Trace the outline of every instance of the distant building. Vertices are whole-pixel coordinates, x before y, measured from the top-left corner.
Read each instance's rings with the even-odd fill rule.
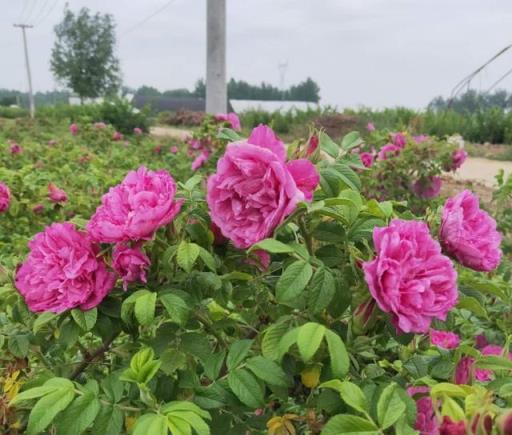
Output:
[[[132,100],[132,103],[136,108],[141,109],[146,106],[150,106],[153,111],[157,112],[168,111],[172,112],[183,111],[190,111],[205,112],[205,99],[194,97],[175,97],[151,96],[135,95]]]
[[[286,112],[293,110],[304,111],[310,109],[318,109],[319,105],[313,102],[293,101],[280,101],[282,100],[275,101],[253,100],[239,100],[231,99],[230,102],[235,112],[239,113],[251,110],[259,110],[269,112]]]
[[[104,99],[102,97],[94,98],[84,98],[82,101],[79,96],[73,95],[72,95],[68,97],[68,101],[69,105],[80,105],[99,104],[103,103]]]

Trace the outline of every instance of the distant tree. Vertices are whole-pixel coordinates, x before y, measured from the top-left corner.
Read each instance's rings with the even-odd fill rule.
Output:
[[[498,108],[502,110],[507,110],[512,108],[512,95],[505,90],[497,90],[493,93],[483,92],[478,92],[475,90],[471,89],[455,97],[452,101],[451,101],[440,96],[436,97],[429,103],[428,108],[435,111],[450,109],[460,113],[473,113],[492,108]]]
[[[92,13],[86,8],[82,8],[76,15],[66,7],[62,22],[55,27],[56,41],[52,51],[51,64],[51,69],[57,79],[75,92],[81,99],[98,97],[115,93],[121,84],[119,62],[114,53],[115,41],[115,25],[113,17],[109,14]]]
[[[180,89],[168,90],[163,92],[162,95],[166,97],[188,97],[193,96],[193,92],[192,94],[188,89],[184,88],[178,88]]]
[[[205,83],[203,79],[200,79],[196,81],[195,86],[193,93],[193,95],[197,97],[204,98],[206,97],[206,87]]]
[[[157,89],[153,87],[149,86],[143,85],[136,90],[136,94],[139,95],[149,97],[156,97],[161,96],[161,92]]]

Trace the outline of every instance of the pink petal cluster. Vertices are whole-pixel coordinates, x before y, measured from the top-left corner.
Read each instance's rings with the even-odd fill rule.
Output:
[[[269,253],[263,250],[256,249],[252,252],[250,257],[246,258],[246,263],[253,266],[257,267],[262,272],[267,270],[271,262],[271,257]]]
[[[9,149],[11,154],[19,154],[23,152],[23,148],[17,143],[12,141],[10,144]]]
[[[109,192],[102,197],[102,202],[89,222],[87,228],[92,238],[96,241],[107,243],[113,243],[131,240],[148,240],[158,228],[168,224],[180,210],[183,200],[175,200],[176,188],[176,182],[166,170],[151,171],[142,166],[136,171],[131,171],[119,185],[110,188]]]
[[[503,347],[496,345],[490,344],[481,349],[481,354],[485,356],[501,356],[505,353]],[[493,371],[488,369],[482,369],[476,368],[474,374],[476,379],[482,382],[487,382],[491,380],[493,375]],[[512,361],[512,353],[508,353],[508,357]]]
[[[427,225],[422,222],[393,219],[388,227],[374,228],[373,239],[377,256],[371,261],[363,263],[364,273],[370,292],[384,312],[390,313],[392,322],[398,331],[421,333],[427,332],[433,319],[445,320],[448,312],[457,304],[457,274],[449,258],[442,255],[439,243],[432,238]]]
[[[400,154],[402,148],[394,144],[386,144],[380,149],[377,156],[378,160],[386,160],[390,157],[396,156]]]
[[[463,420],[456,422],[452,420],[449,416],[444,416],[441,426],[439,428],[439,435],[465,435],[467,434],[465,425],[465,421]]]
[[[403,148],[404,148],[407,142],[406,138],[402,133],[398,132],[391,135],[393,145],[397,146],[402,149]]]
[[[433,329],[430,329],[430,340],[432,344],[440,348],[447,349],[447,350],[457,348],[460,343],[460,339],[458,335],[454,333],[446,331],[442,331]]]
[[[122,133],[118,131],[115,131],[112,136],[112,139],[115,141],[121,141],[123,138],[124,137]]]
[[[318,136],[315,134],[310,137],[310,138],[307,144],[306,149],[306,157],[310,157],[317,149],[319,145],[319,140]]]
[[[123,243],[119,243],[114,246],[112,257],[112,266],[115,271],[123,280],[123,287],[126,291],[129,283],[139,281],[146,283],[146,272],[151,263],[149,258],[144,253],[141,249],[140,245],[135,245],[133,248]]]
[[[0,183],[0,213],[6,212],[8,210],[10,203],[11,197],[11,193],[9,187],[5,184],[1,182]]]
[[[232,112],[225,114],[217,114],[215,117],[216,120],[221,122],[225,122],[229,123],[232,129],[238,131],[242,130],[241,129],[241,124],[239,118],[236,113]]]
[[[76,135],[78,132],[78,125],[76,123],[72,123],[69,128],[69,130],[72,135]]]
[[[370,133],[374,131],[375,131],[375,127],[373,123],[372,122],[368,122],[367,125],[367,129],[369,133],[370,131]]]
[[[362,163],[365,167],[369,168],[373,165],[374,161],[374,155],[368,152],[363,152],[361,153],[360,154],[360,158]]]
[[[429,387],[423,386],[417,387],[409,387],[406,392],[412,397],[416,396],[416,419],[414,428],[419,431],[423,435],[438,435],[438,425],[434,409],[432,400],[429,394],[430,390]]]
[[[43,213],[45,208],[43,204],[39,203],[32,207],[32,212],[36,214],[41,214]]]
[[[458,149],[453,152],[452,157],[452,163],[450,169],[450,170],[454,171],[461,167],[463,163],[464,163],[468,156],[468,153],[463,149]]]
[[[444,206],[440,230],[440,239],[444,249],[447,253],[453,256],[463,265],[478,271],[492,271],[498,266],[501,260],[501,252],[500,248],[501,236],[496,229],[496,223],[494,219],[479,207],[479,199],[468,190],[464,191],[447,200]]]
[[[56,203],[67,202],[68,198],[68,197],[65,191],[59,188],[54,184],[49,182],[48,187],[48,197],[52,202]]]
[[[136,126],[133,130],[134,135],[138,135],[136,136],[142,135],[143,132],[141,128],[137,127]]]
[[[459,360],[455,369],[454,379],[453,383],[460,385],[464,385],[469,383],[472,378],[472,374],[473,368],[475,362],[474,358],[468,356],[464,356]]]
[[[442,183],[442,179],[437,176],[432,176],[420,179],[415,182],[412,187],[413,192],[419,197],[423,199],[431,199],[436,198],[439,194],[441,189]]]
[[[419,135],[413,137],[413,138],[416,144],[420,144],[429,140],[429,136],[424,134]]]
[[[171,146],[169,151],[173,154],[179,153],[177,152],[179,151],[177,146]]]
[[[193,161],[191,165],[191,169],[194,171],[198,170],[208,159],[209,155],[208,151],[205,150],[200,153]]]
[[[248,140],[229,144],[224,155],[217,163],[217,172],[208,179],[207,199],[212,220],[220,229],[223,235],[232,240],[236,247],[244,249],[269,236],[273,231],[295,208],[299,201],[310,198],[319,181],[319,177],[315,167],[308,161],[303,159],[286,163],[286,151],[284,145],[269,127],[259,125],[252,133]]]
[[[115,282],[115,275],[107,271],[105,263],[98,257],[99,249],[92,241],[87,233],[78,231],[72,223],[55,223],[46,228],[43,232],[37,234],[29,244],[30,251],[29,256],[17,272],[15,278],[16,286],[24,298],[26,303],[31,311],[38,312],[48,311],[58,313],[78,307],[83,310],[88,310],[98,305],[110,291],[113,287]]]

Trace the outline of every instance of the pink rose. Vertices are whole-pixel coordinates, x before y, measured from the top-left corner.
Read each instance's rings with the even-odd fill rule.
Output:
[[[68,198],[68,197],[65,191],[59,188],[54,184],[49,182],[48,187],[48,196],[50,200],[51,201],[55,203],[66,202],[67,202]]]
[[[72,123],[69,128],[70,133],[73,135],[77,135],[78,131],[78,127],[76,123]]]
[[[456,422],[452,420],[449,416],[444,416],[442,423],[439,429],[439,435],[466,435],[465,421],[463,420]]]
[[[32,208],[32,212],[36,214],[42,214],[44,211],[44,205],[39,203],[39,204],[34,205]]]
[[[232,129],[237,131],[241,131],[241,126],[240,121],[236,113],[232,112],[225,114],[217,114],[215,117],[216,120],[221,122],[225,122],[229,123]]]
[[[432,329],[430,329],[430,339],[432,344],[440,348],[447,349],[453,349],[459,346],[460,340],[459,336],[456,334],[451,332]]]
[[[402,133],[397,133],[391,134],[393,146],[394,145],[400,148],[404,148],[407,142],[406,138],[405,137]]]
[[[112,139],[115,141],[121,141],[123,138],[124,137],[122,133],[118,131],[115,131],[112,136]]]
[[[440,192],[442,184],[441,178],[436,176],[432,176],[417,180],[412,187],[413,192],[419,197],[423,199],[432,199],[438,196]]]
[[[247,140],[248,143],[269,149],[271,151],[283,162],[286,160],[286,149],[284,144],[274,132],[271,128],[265,125],[261,124],[252,130],[251,134]]]
[[[175,201],[176,183],[167,171],[163,170],[153,172],[142,166],[136,171],[129,172],[123,181],[118,185],[109,189],[109,192],[102,197],[101,204],[86,226],[93,240],[106,243],[113,243],[131,240],[149,240],[157,229],[169,223],[180,210],[183,200]]]
[[[269,253],[263,250],[256,249],[252,252],[250,257],[246,258],[246,263],[250,265],[255,266],[263,272],[267,270],[271,262],[271,257]]]
[[[303,159],[298,159],[287,162],[286,166],[293,178],[299,190],[303,192],[306,201],[311,201],[313,198],[313,193],[320,181],[320,176],[314,165],[309,160]]]
[[[23,149],[20,145],[15,142],[11,142],[10,145],[9,149],[11,154],[18,154],[22,153]]]
[[[373,123],[372,122],[368,122],[367,125],[367,129],[369,133],[370,131],[370,133],[374,131],[375,131],[375,127]]]
[[[445,320],[448,312],[457,304],[457,274],[449,258],[441,254],[440,244],[431,237],[428,226],[424,222],[393,219],[388,227],[374,229],[373,234],[376,256],[373,260],[363,263],[364,273],[370,292],[384,312],[390,313],[392,322],[398,331],[421,333],[427,332],[433,319]]]
[[[137,127],[136,126],[133,130],[134,135],[138,135],[136,136],[142,135],[143,132],[141,128]]]
[[[146,272],[151,263],[149,258],[144,253],[138,245],[131,248],[128,245],[117,243],[114,248],[112,258],[112,267],[123,280],[123,286],[124,290],[127,290],[128,284],[137,281],[147,282],[146,277]]]
[[[464,385],[469,383],[472,378],[472,374],[473,368],[475,362],[474,358],[468,356],[464,356],[459,360],[455,369],[454,379],[453,383],[460,385]]]
[[[212,220],[221,230],[223,235],[231,239],[238,248],[246,248],[271,235],[273,231],[288,215],[294,211],[297,203],[304,199],[304,195],[299,189],[289,171],[280,157],[268,148],[242,141],[229,144],[224,155],[217,163],[217,172],[208,178],[207,200]]]
[[[416,395],[416,419],[414,428],[419,431],[423,435],[438,435],[438,425],[433,406],[432,400],[429,394],[430,390],[429,387],[418,386],[420,387],[410,387],[406,390],[410,396],[414,398]]]
[[[102,130],[100,129],[104,129],[108,126],[103,122],[97,122],[95,123],[94,124],[94,128],[97,129]]]
[[[6,212],[8,210],[10,203],[11,197],[11,193],[9,187],[5,184],[1,182],[0,183],[0,213]]]
[[[377,156],[379,161],[380,160],[386,160],[390,157],[396,156],[400,154],[402,148],[396,145],[392,144],[385,144],[379,151]]]
[[[463,149],[458,149],[453,152],[452,157],[452,163],[450,167],[450,170],[454,171],[461,167],[467,158],[468,157],[468,153]]]
[[[501,252],[500,248],[501,236],[496,229],[496,221],[484,211],[479,208],[479,199],[467,189],[460,193],[446,201],[442,215],[440,231],[440,240],[446,252],[454,257],[463,265],[478,271],[492,271],[498,266],[501,260]]]
[[[503,356],[505,350],[500,346],[491,344],[486,346],[481,350],[481,354],[485,356]],[[491,380],[493,375],[493,371],[488,369],[483,369],[475,368],[475,378],[482,382],[486,382]],[[508,353],[508,357],[512,361],[512,353]]]
[[[172,146],[171,148],[170,146],[170,152],[173,154],[179,153],[177,152],[179,151],[177,146]]]
[[[416,144],[420,144],[429,140],[429,136],[427,135],[422,134],[420,135],[414,136],[413,138]]]
[[[480,334],[475,337],[475,346],[477,349],[481,349],[488,345],[489,344],[485,336],[486,335]]]
[[[360,154],[360,158],[362,163],[365,167],[370,168],[373,164],[374,160],[374,156],[371,153],[367,152],[363,152],[361,153]]]
[[[115,282],[115,275],[107,271],[105,263],[98,257],[100,250],[91,240],[88,233],[77,231],[74,225],[70,223],[56,223],[49,226],[42,232],[37,234],[29,243],[30,252],[27,259],[18,270],[15,278],[16,286],[24,298],[26,303],[31,311],[38,312],[48,311],[58,313],[78,307],[82,310],[88,310],[98,305],[110,291],[113,287]]]
[[[317,135],[312,135],[309,140],[306,149],[306,157],[310,157],[317,149],[319,144],[319,139]]]
[[[203,151],[195,158],[191,165],[191,168],[194,172],[198,169],[208,160],[209,154],[207,151]]]

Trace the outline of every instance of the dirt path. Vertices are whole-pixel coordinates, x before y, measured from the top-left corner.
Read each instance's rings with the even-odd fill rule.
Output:
[[[496,183],[495,177],[502,168],[505,172],[505,176],[509,175],[512,171],[512,161],[501,161],[491,160],[483,158],[469,157],[462,166],[462,167],[458,169],[453,178],[458,181],[475,181],[483,184],[488,187],[493,187]]]
[[[191,131],[183,128],[164,126],[155,126],[150,128],[150,132],[153,136],[162,137],[170,137],[174,138],[181,139],[187,134]]]

